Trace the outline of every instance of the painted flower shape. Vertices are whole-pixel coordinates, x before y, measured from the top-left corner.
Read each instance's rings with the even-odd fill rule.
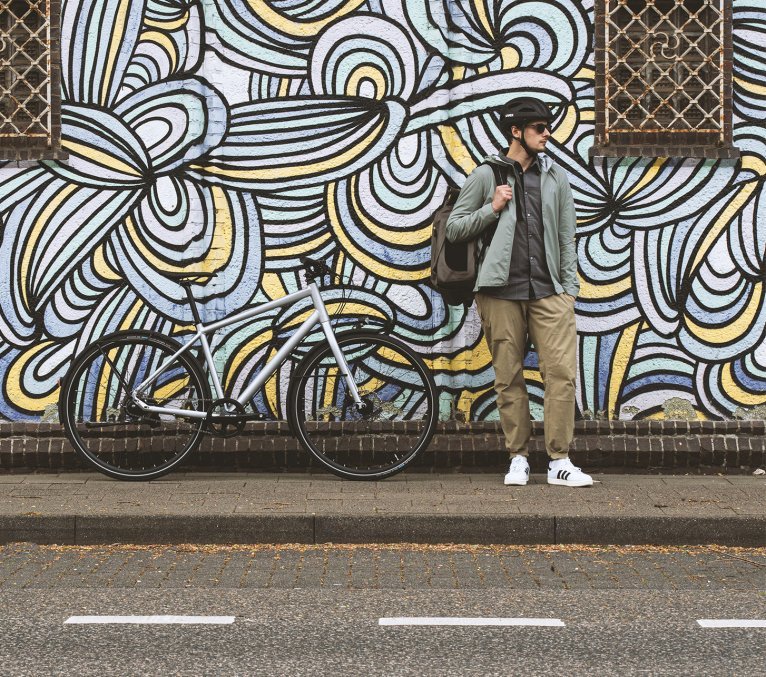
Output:
[[[306,84],[312,96],[285,96],[232,106],[229,130],[222,142],[192,169],[194,176],[207,183],[256,192],[263,207],[265,229],[271,218],[267,203],[275,194],[312,196],[323,202],[329,229],[326,234],[337,241],[338,249],[384,293],[401,301],[400,331],[413,341],[432,341],[435,327],[445,323],[447,310],[435,301],[427,284],[430,249],[430,217],[451,183],[461,183],[476,163],[499,146],[495,112],[512,94],[536,90],[554,102],[568,101],[573,90],[564,77],[523,69],[512,72],[488,72],[455,81],[442,59],[435,59],[422,42],[406,30],[406,17],[401,7],[389,2],[387,17],[361,12],[336,21],[320,31],[311,49]],[[470,150],[463,145],[445,150],[460,138],[453,126],[470,127],[470,116],[487,116],[492,131]],[[306,231],[306,241],[318,242],[315,231]]]
[[[407,3],[407,19],[423,41],[451,62],[474,67],[486,65],[504,68],[538,68],[572,77],[585,65],[592,36],[592,25],[585,8],[582,4],[568,0],[444,0],[415,0]]]
[[[310,50],[317,35],[328,25],[357,10],[365,4],[365,0],[324,0],[318,4],[315,0],[299,0],[277,3],[266,0],[229,0],[225,2],[205,2],[206,36],[207,44],[227,62],[279,77],[302,76],[307,70]]]
[[[185,0],[148,2],[91,0],[66,4],[62,21],[63,44],[71,50],[63,58],[62,138],[70,159],[66,162],[46,162],[44,167],[20,173],[1,188],[0,212],[3,216],[3,235],[0,247],[3,287],[0,297],[0,322],[6,342],[17,347],[6,352],[9,378],[38,382],[50,401],[68,357],[94,334],[131,326],[172,327],[192,320],[182,289],[163,275],[168,271],[199,270],[219,273],[215,283],[195,290],[204,311],[217,312],[249,301],[258,285],[261,267],[261,245],[257,209],[252,197],[224,188],[200,183],[188,174],[186,169],[221,141],[228,123],[227,104],[205,80],[182,72],[199,61],[199,48],[192,37],[200,30],[198,6]],[[57,365],[42,381],[38,360]],[[22,391],[18,381],[8,382],[6,388]]]
[[[659,265],[670,254],[668,247],[681,223],[702,212],[735,181],[736,169],[730,164],[706,160],[688,160],[635,158],[621,159],[604,158],[589,167],[567,149],[558,145],[550,151],[567,171],[573,191],[578,215],[578,256],[581,279],[581,289],[578,309],[588,329],[594,331],[615,331],[645,317],[661,334],[675,332],[680,317],[681,303],[679,295],[684,268],[683,257],[673,257],[669,264]],[[636,289],[647,290],[646,294],[637,294]]]

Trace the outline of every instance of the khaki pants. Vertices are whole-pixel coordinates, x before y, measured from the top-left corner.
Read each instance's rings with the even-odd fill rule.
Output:
[[[531,427],[528,395],[523,374],[523,363],[528,336],[536,347],[544,388],[544,426],[546,451],[552,459],[566,458],[573,436],[575,408],[576,352],[577,338],[573,300],[562,294],[529,301],[513,301],[496,298],[479,293],[475,298],[490,351],[495,372],[495,387],[501,423],[505,436],[506,446],[511,456],[522,455],[527,456]]]

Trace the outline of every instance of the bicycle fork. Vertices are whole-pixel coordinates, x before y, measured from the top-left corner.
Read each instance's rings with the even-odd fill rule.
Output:
[[[350,393],[356,406],[362,411],[365,403],[363,402],[344,355],[332,330],[329,316],[318,288],[316,284],[312,283],[309,287],[312,300],[315,310],[318,314],[319,323],[335,358],[342,375],[345,380]]]
[[[334,334],[330,324],[329,317],[323,321],[320,316],[321,326],[341,373],[347,385],[348,391],[357,407],[362,411],[364,407],[364,403],[351,373],[349,366]],[[326,317],[326,311],[322,305],[320,312],[324,311]]]

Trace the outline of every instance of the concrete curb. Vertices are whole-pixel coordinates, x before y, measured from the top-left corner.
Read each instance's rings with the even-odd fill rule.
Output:
[[[29,542],[47,545],[53,544],[68,545],[75,544],[75,529],[76,517],[72,515],[15,515],[11,516],[0,516],[0,544],[15,542]]]
[[[315,515],[316,532],[316,543],[376,543],[409,542],[434,544],[443,543],[506,544],[549,544],[554,542],[555,524],[553,517],[531,515],[519,516],[451,515],[418,514],[346,516],[342,515]]]
[[[624,545],[716,545],[750,547],[766,547],[766,516],[696,517],[656,516],[627,517],[623,516],[602,516],[568,517],[556,517],[556,544],[576,543],[599,545],[603,544]]]
[[[70,545],[145,544],[163,544],[348,543],[471,543],[475,544],[698,545],[712,544],[747,547],[766,547],[766,516],[682,517],[633,516],[629,517],[524,515],[497,517],[491,516],[418,514],[353,516],[316,514],[244,515],[90,515],[42,515],[0,516],[0,544],[15,542]]]

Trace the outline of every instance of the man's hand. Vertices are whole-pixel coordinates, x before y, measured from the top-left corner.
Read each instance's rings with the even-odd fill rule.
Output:
[[[504,209],[507,203],[513,199],[513,189],[508,185],[497,185],[492,202],[492,209],[498,213]]]

